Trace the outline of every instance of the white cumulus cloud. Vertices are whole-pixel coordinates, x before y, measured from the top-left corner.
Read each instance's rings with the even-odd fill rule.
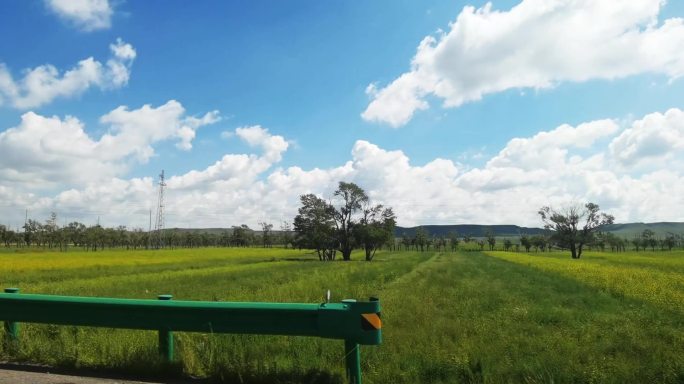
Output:
[[[572,126],[564,124],[528,137],[513,138],[481,167],[473,167],[442,157],[417,165],[401,150],[384,148],[364,140],[357,140],[350,149],[349,159],[329,168],[279,167],[287,152],[287,139],[260,126],[242,127],[235,130],[235,136],[253,147],[253,153],[229,153],[205,168],[179,174],[169,170],[166,195],[167,226],[172,227],[227,227],[244,223],[256,228],[259,221],[267,221],[278,225],[282,220],[291,221],[297,211],[300,194],[312,193],[334,201],[333,193],[339,181],[354,181],[367,191],[373,202],[393,207],[402,225],[471,223],[537,226],[541,224],[536,213],[541,206],[586,201],[596,202],[620,222],[641,221],[684,221],[684,200],[675,197],[684,195],[684,153],[681,149],[684,110],[673,109],[649,114],[628,124],[612,119],[590,121]],[[22,125],[38,125],[28,132],[18,129],[0,134],[0,149],[3,153],[0,176],[0,195],[7,204],[0,207],[0,215],[21,221],[24,207],[39,217],[47,217],[51,211],[91,223],[99,216],[106,225],[124,224],[146,228],[149,210],[155,203],[156,195],[153,177],[124,179],[119,175],[103,177],[95,172],[84,172],[90,180],[48,196],[41,196],[29,181],[73,166],[73,172],[103,165],[99,172],[108,172],[105,165],[120,164],[101,157],[103,138],[95,140],[83,133],[82,124],[75,118],[59,119],[28,115]],[[143,140],[135,136],[121,142],[123,148],[136,143],[176,137],[172,129],[162,134],[154,130]],[[111,135],[129,135],[132,127],[111,127]],[[662,136],[668,138],[666,147],[657,143],[657,150],[648,148]],[[155,109],[169,113],[177,108],[171,103]],[[25,151],[31,154],[20,167],[15,164]],[[115,152],[120,157],[138,157],[138,152]],[[19,173],[24,175],[21,183],[15,181]],[[34,137],[33,148],[25,142]],[[650,168],[640,165],[654,163],[658,165]],[[149,121],[141,117],[142,128]]]
[[[20,125],[0,132],[0,181],[30,186],[31,190],[67,185],[84,185],[92,182],[105,180],[124,174],[132,164],[147,162],[154,153],[153,144],[164,140],[179,139],[178,146],[182,149],[189,149],[196,130],[200,127],[217,122],[219,118],[217,110],[207,113],[201,117],[186,116],[185,110],[179,102],[172,100],[158,107],[146,105],[132,111],[123,105],[101,117],[99,122],[108,127],[108,132],[98,138],[91,137],[86,131],[83,123],[74,117],[68,116],[63,119],[57,116],[46,117],[33,112],[22,114]]]
[[[406,124],[417,111],[429,108],[425,97],[432,95],[442,99],[444,107],[456,107],[468,102],[479,100],[486,95],[513,89],[529,88],[536,89],[551,88],[563,82],[581,82],[593,79],[616,79],[644,73],[661,74],[675,80],[684,73],[684,20],[678,17],[661,21],[657,18],[665,2],[661,0],[636,0],[624,1],[602,0],[524,0],[508,11],[496,11],[490,2],[480,9],[466,5],[447,31],[423,38],[411,63],[411,69],[384,87],[372,84],[365,90],[372,100],[362,114],[364,120],[385,123],[395,127]]]
[[[684,150],[684,111],[677,109],[672,109],[664,113],[652,113],[635,122],[632,127],[621,133],[610,145],[610,152],[620,163],[626,166],[647,162],[657,166],[663,166],[663,160],[668,160],[681,154]]]
[[[237,128],[235,131],[235,135],[247,142],[250,146],[256,147],[260,147],[264,150],[264,155],[269,161],[276,162],[280,161],[282,153],[286,151],[289,145],[285,139],[281,136],[269,134],[268,130],[258,125],[254,126]]]
[[[111,27],[111,18],[114,10],[108,0],[46,0],[45,2],[49,10],[53,12],[63,19],[77,28],[87,32],[96,30],[107,29]]]
[[[185,189],[191,189],[200,186],[214,185],[224,189],[249,187],[260,175],[282,159],[282,155],[288,148],[288,144],[281,135],[272,135],[267,129],[258,126],[240,127],[235,130],[235,135],[253,147],[261,147],[262,155],[250,154],[225,154],[221,160],[201,171],[193,170],[183,175],[171,177],[168,183],[170,188]]]
[[[77,65],[62,73],[55,66],[47,64],[22,71],[23,77],[15,80],[5,64],[0,63],[0,105],[6,104],[18,109],[26,109],[38,107],[49,103],[55,99],[73,97],[81,94],[93,86],[104,90],[119,88],[128,84],[132,64],[137,54],[133,46],[119,39],[115,43],[110,45],[111,56],[104,64],[91,57],[79,61]]]

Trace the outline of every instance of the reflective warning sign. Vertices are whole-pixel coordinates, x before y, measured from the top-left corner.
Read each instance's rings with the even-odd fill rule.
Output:
[[[369,313],[367,314],[361,314],[362,318],[361,322],[362,324],[362,329],[367,330],[380,330],[382,326],[382,322],[379,313]]]

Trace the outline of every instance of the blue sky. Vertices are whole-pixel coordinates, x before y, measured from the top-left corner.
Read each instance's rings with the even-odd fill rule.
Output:
[[[379,201],[398,207],[400,224],[473,222],[535,224],[536,204],[597,200],[625,221],[684,220],[680,202],[638,209],[631,206],[644,197],[615,192],[628,184],[655,197],[662,178],[679,185],[682,173],[662,175],[680,160],[682,129],[676,117],[664,116],[668,110],[683,108],[682,60],[684,3],[638,0],[628,5],[597,1],[615,10],[606,10],[589,2],[495,1],[488,9],[483,1],[276,2],[93,1],[89,10],[52,1],[5,1],[0,17],[0,39],[0,66],[16,86],[27,72],[43,65],[54,65],[56,80],[89,56],[104,68],[113,59],[127,72],[125,81],[105,71],[89,83],[36,101],[14,102],[7,88],[3,96],[0,70],[0,137],[5,174],[0,174],[2,220],[14,225],[27,207],[41,217],[53,210],[71,219],[90,220],[95,213],[131,226],[139,225],[139,211],[154,204],[154,179],[162,167],[183,186],[169,193],[173,205],[186,207],[170,209],[171,222],[179,226],[229,225],[288,220],[296,207],[298,194],[309,192],[329,196],[340,176],[359,182]],[[22,114],[78,118],[85,135],[94,143],[118,128],[99,119],[122,105],[130,112],[148,105],[156,109],[172,99],[183,105],[180,120],[217,111],[211,122],[193,128],[195,136],[185,141],[191,148],[178,149],[178,132],[150,133],[128,145],[150,146],[152,153],[125,152],[84,168],[82,177],[64,172],[74,161],[91,162],[94,156],[66,145],[52,165],[30,166],[10,149],[28,156],[54,155],[50,145],[34,147],[36,154],[12,140],[8,128],[22,127]],[[564,167],[580,156],[584,166],[567,172],[584,180],[578,190],[571,182],[556,180],[554,194],[539,193],[525,205],[517,197],[530,195],[524,188],[545,189],[531,181],[498,186],[496,172],[520,175],[516,180],[533,180],[538,170],[519,164],[494,167],[495,160],[517,139],[527,140],[567,123],[573,127],[605,119],[615,124],[579,147],[552,140],[562,154]],[[268,157],[265,141],[279,136],[289,144],[256,169],[208,170],[227,155],[251,154],[255,159]],[[125,182],[126,197],[98,197],[96,186]],[[633,124],[656,112],[670,125],[646,126],[640,136]],[[422,39],[434,38],[419,66],[413,65]],[[593,34],[572,23],[571,14],[586,16],[587,30],[605,28]],[[515,204],[514,213],[484,214],[505,196],[499,210]],[[133,49],[133,57],[115,56],[112,44]],[[392,188],[393,172],[405,175],[406,187]],[[375,147],[380,151],[366,160],[351,153]],[[466,18],[483,21],[494,14],[501,18],[497,23],[466,24]],[[619,160],[630,148],[645,159]],[[376,160],[389,175],[362,166]],[[415,110],[398,94],[428,106]],[[234,132],[238,127],[252,127],[255,137]],[[192,171],[212,175],[191,184]],[[194,201],[215,200],[218,204],[192,207]],[[140,133],[148,128],[140,120],[130,130]],[[265,201],[269,203],[257,211],[244,208]],[[400,118],[394,108],[413,112]],[[476,36],[459,35],[453,25]],[[404,161],[409,165],[404,170],[391,168]],[[142,186],[133,193],[129,187],[140,180]],[[396,82],[404,74],[410,86]],[[289,183],[272,184],[283,175]],[[601,155],[602,164],[587,165]],[[521,26],[504,30],[514,20]],[[427,190],[408,188],[412,185],[425,185]],[[54,139],[35,137],[42,144]],[[301,169],[305,174],[293,175],[293,169]],[[111,203],[97,208],[97,200]],[[49,94],[46,86],[34,91]],[[116,171],[101,172],[105,165]],[[343,168],[351,160],[353,170]]]

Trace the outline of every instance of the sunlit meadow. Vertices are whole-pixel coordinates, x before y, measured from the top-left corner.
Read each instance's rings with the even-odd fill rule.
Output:
[[[542,382],[652,382],[675,383],[684,381],[684,252],[612,253],[589,252],[581,260],[572,260],[566,253],[466,252],[383,252],[372,262],[363,262],[360,254],[351,262],[319,262],[312,253],[296,250],[243,248],[221,249],[210,248],[156,251],[54,252],[8,252],[0,254],[0,282],[4,287],[15,286],[28,293],[156,299],[157,294],[173,294],[175,299],[233,301],[320,302],[329,288],[334,300],[380,296],[383,308],[383,345],[362,348],[362,370],[367,383]],[[205,377],[221,382],[269,383],[278,382],[340,383],[344,381],[343,346],[339,341],[302,337],[248,336],[177,333],[177,362],[167,367],[158,358],[156,332],[22,324],[20,350],[2,349],[1,359],[131,372],[141,375],[164,373]]]

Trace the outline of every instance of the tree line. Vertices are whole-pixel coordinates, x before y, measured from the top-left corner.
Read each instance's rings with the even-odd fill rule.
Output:
[[[396,216],[391,208],[372,204],[364,190],[354,183],[340,182],[330,202],[309,193],[299,197],[301,204],[293,226],[286,222],[281,223],[279,230],[274,230],[274,224],[260,221],[258,232],[245,224],[214,232],[191,230],[167,229],[161,232],[127,228],[123,226],[108,228],[97,225],[87,226],[77,220],[59,227],[56,213],[52,213],[44,222],[28,218],[21,231],[14,231],[0,224],[0,243],[6,247],[39,247],[64,251],[75,248],[91,251],[116,248],[139,249],[212,247],[271,247],[276,246],[314,250],[320,261],[335,260],[339,252],[344,260],[351,260],[352,249],[364,250],[365,260],[371,261],[379,249],[424,251],[491,250],[542,252],[558,249],[570,251],[574,258],[579,258],[583,249],[620,252],[628,250],[639,251],[671,250],[675,248],[684,248],[684,235],[669,233],[659,236],[649,229],[629,237],[621,237],[609,232],[602,232],[600,228],[613,221],[612,216],[600,214],[598,205],[590,203],[557,211],[545,206],[539,212],[547,230],[546,234],[529,235],[522,233],[517,236],[497,237],[492,229],[486,229],[483,238],[454,232],[441,236],[433,236],[424,228],[419,226],[412,236],[405,234],[395,237]]]
[[[509,236],[495,236],[493,232],[485,232],[484,237],[478,237],[468,234],[460,235],[457,231],[441,236],[432,235],[422,227],[418,227],[414,235],[403,234],[396,238],[393,245],[388,244],[388,249],[410,251],[473,251],[490,250],[536,252],[570,249],[568,247],[564,247],[554,239],[553,233],[532,235],[523,233]],[[684,248],[684,235],[671,233],[661,236],[656,236],[654,232],[647,229],[642,233],[627,237],[623,237],[607,232],[597,232],[591,240],[583,245],[583,249],[619,252],[630,250],[637,251],[651,250],[670,251],[676,248]]]
[[[72,248],[94,251],[117,248],[128,249],[190,248],[199,247],[270,247],[277,245],[292,248],[294,235],[288,222],[282,223],[279,231],[273,231],[273,223],[259,223],[262,231],[258,232],[245,225],[235,226],[229,229],[214,233],[203,231],[168,229],[161,231],[145,231],[139,228],[129,229],[124,226],[106,228],[98,224],[89,226],[76,221],[61,226],[57,225],[57,215],[53,212],[45,222],[32,219],[28,219],[23,227],[23,231],[14,231],[4,225],[0,225],[0,243],[6,247],[37,247],[54,250],[66,251]]]

